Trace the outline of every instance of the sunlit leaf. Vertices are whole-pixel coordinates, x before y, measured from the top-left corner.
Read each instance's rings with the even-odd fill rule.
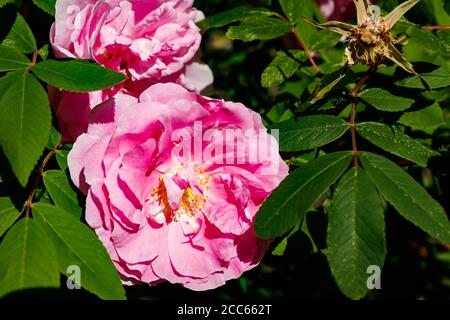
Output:
[[[258,236],[262,238],[270,238],[282,235],[297,224],[304,216],[320,195],[324,193],[343,173],[350,163],[352,156],[351,152],[338,152],[323,156],[299,168],[289,175],[272,193],[262,206],[256,217],[255,224],[255,231]]]
[[[386,253],[385,226],[383,209],[376,189],[363,169],[353,168],[346,174],[342,178],[338,184],[333,198],[329,216],[327,238],[327,256],[332,273],[339,287],[344,294],[353,299],[359,299],[365,296],[369,290],[367,286],[367,268],[372,265],[383,266]]]
[[[427,193],[425,189],[401,168],[389,160],[381,156],[375,154],[364,152],[361,156],[361,161],[369,176],[372,181],[388,202],[404,217],[426,232],[431,236],[445,243],[450,243],[450,223],[443,207]]]
[[[261,17],[258,17],[245,20],[238,26],[233,26],[228,29],[227,35],[230,39],[235,40],[241,40],[245,42],[256,40],[268,40],[280,37],[290,32],[292,27],[291,25],[278,19],[267,17],[263,18]]]
[[[366,122],[364,123],[357,124],[357,130],[360,135],[375,145],[387,151],[403,158],[414,162],[423,167],[427,166],[428,159],[433,156],[439,155],[440,154],[426,147],[419,142],[411,138],[396,128],[391,128],[385,124],[372,122]]]

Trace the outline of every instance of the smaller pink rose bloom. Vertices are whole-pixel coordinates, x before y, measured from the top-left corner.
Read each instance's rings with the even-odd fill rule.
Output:
[[[150,85],[162,82],[177,82],[190,90],[201,91],[212,83],[212,72],[207,66],[193,61],[201,42],[201,33],[195,23],[204,18],[203,13],[192,7],[193,0],[150,0],[146,1],[136,0],[58,0],[56,6],[55,22],[51,28],[50,39],[56,58],[72,58],[91,59],[110,69],[126,74],[130,79],[111,90],[86,94],[76,94],[63,91],[58,93],[51,89],[51,100],[57,115],[64,141],[71,142],[82,132],[86,130],[88,122],[86,115],[90,109],[120,91],[137,96],[142,92],[141,88],[146,88]],[[65,103],[69,102],[70,107]]]
[[[78,138],[67,158],[72,180],[86,195],[86,220],[102,241],[126,284],[145,283],[152,285],[167,281],[195,290],[208,290],[222,285],[228,280],[236,278],[259,263],[268,245],[268,241],[256,238],[253,228],[254,220],[261,205],[269,195],[288,174],[288,167],[279,156],[276,139],[267,133],[258,114],[241,104],[206,98],[175,84],[155,84],[137,97],[121,93],[93,109],[90,115],[88,130]]]

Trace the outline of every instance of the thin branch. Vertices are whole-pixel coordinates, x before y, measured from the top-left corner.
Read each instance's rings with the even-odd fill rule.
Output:
[[[35,48],[33,54],[32,63],[34,66],[37,62],[38,55],[39,53],[37,48]]]
[[[288,24],[292,23],[285,17],[281,14],[277,13],[274,13],[273,16],[283,21],[283,22],[290,23]]]
[[[318,75],[322,74],[320,69],[315,62],[311,52],[304,44],[299,34],[295,28],[293,28],[292,31],[293,35],[294,35],[297,42],[300,47],[306,54],[311,64],[316,71]]]
[[[352,143],[352,153],[354,165],[354,167],[358,167],[358,162],[357,157],[358,153],[356,141],[356,133],[355,122],[356,114],[357,100],[358,99],[354,98],[352,100],[352,104],[351,113],[349,121],[351,131]]]
[[[450,26],[424,26],[423,28],[427,30],[446,30],[450,29]]]
[[[293,25],[291,32],[294,36],[299,46],[306,54],[311,64],[316,71],[318,75],[322,74],[320,69],[315,62],[311,52],[304,44],[299,34]],[[283,16],[283,15],[276,13],[274,16],[287,23],[291,23],[288,19]]]
[[[352,143],[352,152],[354,167],[358,167],[358,152],[356,138],[356,128],[355,124],[357,105],[358,100],[357,96],[360,91],[362,87],[367,81],[372,73],[376,71],[377,67],[373,67],[368,70],[364,76],[360,78],[355,87],[350,94],[352,98],[351,111],[349,122],[350,127],[351,131]]]
[[[57,150],[62,146],[60,145],[54,149],[49,152],[43,160],[39,167],[39,168],[32,186],[30,193],[26,202],[25,203],[26,213],[26,217],[29,217],[30,213],[30,209],[40,180],[44,172],[45,167],[52,157],[56,154]]]
[[[414,164],[412,161],[407,160],[403,159],[400,159],[394,162],[399,166],[402,167],[410,166]]]
[[[356,97],[360,91],[362,86],[366,83],[372,73],[375,72],[376,69],[372,68],[370,70],[365,73],[363,77],[360,78],[355,87],[352,91],[351,94],[352,97],[356,98]]]

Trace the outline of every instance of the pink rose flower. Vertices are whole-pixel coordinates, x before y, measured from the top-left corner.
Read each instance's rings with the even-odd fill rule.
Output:
[[[59,0],[56,5],[55,22],[51,28],[50,39],[56,58],[73,58],[92,59],[106,67],[126,74],[130,79],[111,90],[86,94],[76,94],[63,91],[58,93],[53,90],[51,100],[59,121],[64,141],[70,142],[87,129],[88,122],[86,115],[95,106],[120,91],[137,96],[141,93],[142,89],[159,82],[177,82],[190,90],[201,91],[212,83],[212,72],[207,66],[193,61],[201,42],[201,34],[196,22],[204,18],[203,13],[192,7],[193,0],[151,0],[147,1],[133,0]],[[70,101],[70,109],[65,102]]]
[[[223,285],[227,280],[236,278],[259,263],[269,242],[256,238],[253,228],[255,215],[265,199],[288,174],[288,167],[280,158],[275,138],[268,134],[258,114],[241,104],[206,98],[175,84],[156,84],[143,92],[139,98],[120,93],[91,111],[88,130],[78,138],[67,160],[73,182],[86,194],[86,221],[95,231],[105,246],[126,284],[142,282],[152,285],[167,281],[195,290],[208,290]]]

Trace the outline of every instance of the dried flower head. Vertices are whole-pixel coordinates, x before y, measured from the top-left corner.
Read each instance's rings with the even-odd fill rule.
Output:
[[[417,75],[412,65],[395,46],[400,40],[392,35],[391,30],[401,17],[409,10],[421,0],[409,0],[402,3],[386,16],[382,16],[379,7],[371,5],[370,0],[353,0],[355,4],[357,12],[357,25],[352,25],[347,23],[336,21],[331,21],[320,24],[308,19],[305,20],[320,28],[329,30],[345,36],[349,39],[348,46],[345,51],[346,58],[349,64],[354,64],[358,62],[375,67],[382,63],[386,58],[394,62],[408,72]]]

